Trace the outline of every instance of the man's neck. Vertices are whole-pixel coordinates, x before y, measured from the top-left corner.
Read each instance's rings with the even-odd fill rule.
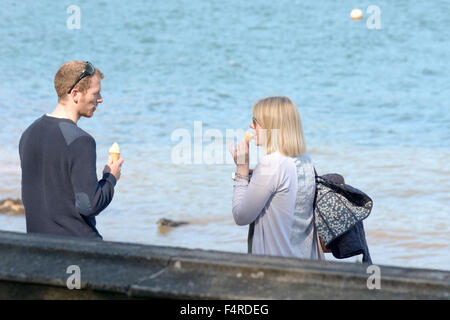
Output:
[[[48,114],[49,116],[59,118],[72,120],[75,123],[77,123],[79,119],[80,118],[78,114],[65,105],[60,103],[59,102],[55,109],[52,113]]]

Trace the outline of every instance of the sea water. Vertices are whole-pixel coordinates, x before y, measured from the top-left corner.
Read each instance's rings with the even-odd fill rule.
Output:
[[[53,110],[57,101],[52,78],[61,64],[71,60],[89,60],[103,72],[102,93],[104,100],[91,119],[81,119],[77,124],[96,138],[97,146],[97,170],[100,178],[111,144],[118,141],[125,161],[113,201],[97,218],[98,228],[105,240],[240,252],[246,252],[247,227],[235,226],[231,211],[234,167],[227,157],[226,130],[248,130],[253,104],[260,98],[276,95],[288,96],[295,102],[300,112],[309,153],[319,174],[334,172],[342,174],[347,183],[367,193],[375,201],[372,213],[364,223],[373,263],[450,270],[450,167],[449,46],[450,6],[448,1],[419,2],[377,1],[378,14],[366,9],[375,3],[364,1],[179,1],[22,1],[2,0],[0,8],[0,198],[21,198],[21,176],[18,143],[22,132],[37,118]],[[192,145],[190,160],[180,164],[173,160],[173,151],[181,142],[175,133],[181,131],[190,134]],[[215,141],[204,134],[208,132],[218,134],[217,144],[224,148],[216,153],[223,161],[209,162],[195,157]],[[0,229],[25,232],[24,216],[0,215]],[[165,233],[158,232],[157,221],[161,218],[191,222]],[[353,22],[348,14],[357,6],[366,14],[362,20]],[[378,19],[379,25],[374,29],[373,19]],[[202,130],[199,138],[196,123]],[[257,148],[251,143],[252,155]]]

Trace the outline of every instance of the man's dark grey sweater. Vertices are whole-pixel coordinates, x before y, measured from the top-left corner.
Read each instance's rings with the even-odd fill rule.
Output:
[[[22,172],[22,200],[25,208],[27,232],[75,236],[87,238],[101,238],[96,228],[95,216],[108,206],[113,197],[116,180],[112,174],[106,173],[100,181],[98,181],[96,171],[96,143],[92,136],[81,129],[71,120],[56,118],[44,115],[28,127],[22,135],[19,146]]]

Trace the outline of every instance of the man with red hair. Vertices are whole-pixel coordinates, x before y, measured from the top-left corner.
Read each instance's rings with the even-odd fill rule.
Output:
[[[109,158],[101,180],[96,179],[96,143],[92,136],[77,126],[78,120],[82,117],[92,117],[97,107],[103,100],[100,92],[103,74],[89,62],[71,61],[62,65],[55,75],[54,84],[58,97],[58,104],[52,113],[44,115],[31,124],[23,133],[19,145],[22,173],[22,199],[25,210],[27,232],[74,236],[86,238],[102,238],[96,228],[95,216],[107,207],[112,200],[115,186],[121,174],[122,157],[114,162]]]

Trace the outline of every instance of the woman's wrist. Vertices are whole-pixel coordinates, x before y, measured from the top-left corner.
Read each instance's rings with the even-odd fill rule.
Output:
[[[245,165],[237,165],[236,172],[240,175],[244,176],[248,176],[249,174],[249,165],[247,164]]]

